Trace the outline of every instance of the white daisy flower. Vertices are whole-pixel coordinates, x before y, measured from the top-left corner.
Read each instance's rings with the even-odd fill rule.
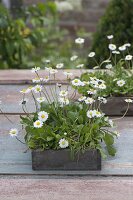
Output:
[[[44,111],[40,111],[38,114],[38,119],[43,122],[45,122],[48,118],[48,113]]]
[[[75,38],[75,43],[78,44],[83,44],[85,41],[85,39],[81,38],[77,38],[76,40]]]
[[[85,99],[85,103],[87,104],[91,104],[90,105],[94,103],[96,101],[92,98],[88,97],[89,98]]]
[[[45,63],[49,64],[51,61],[49,60],[45,60]]]
[[[95,113],[94,110],[88,110],[87,113],[87,117],[90,118],[94,118],[95,117]]]
[[[112,69],[112,64],[108,64],[104,67],[107,69]]]
[[[55,74],[58,73],[58,70],[54,69],[52,69],[48,72],[51,74]]]
[[[98,99],[101,103],[106,104],[107,103],[107,99],[103,97],[98,97]]]
[[[69,100],[70,99],[66,98],[61,97],[60,99],[59,97],[59,102],[61,105],[62,108],[64,105],[68,105],[69,104]]]
[[[33,89],[34,92],[36,93],[40,93],[42,90],[42,86],[40,85],[36,85]]]
[[[32,82],[35,83],[40,83],[41,81],[41,79],[39,78],[36,78],[32,79]]]
[[[121,51],[125,51],[126,50],[126,46],[124,44],[122,47],[121,45],[118,49]]]
[[[94,116],[98,118],[102,117],[104,115],[102,113],[97,110],[94,110]]]
[[[118,86],[121,87],[124,85],[125,85],[125,81],[123,80],[118,80],[117,83]]]
[[[75,79],[72,81],[72,85],[77,86],[81,86],[82,84],[82,83],[79,79]]]
[[[25,88],[27,89],[22,89],[20,92],[20,93],[25,94],[27,94],[31,92],[31,89],[29,88]]]
[[[94,57],[95,56],[95,52],[90,52],[88,55],[88,57]]]
[[[82,96],[77,100],[81,102],[85,100],[87,98],[84,96]]]
[[[83,68],[84,66],[84,64],[79,64],[81,65],[77,65],[76,68]]]
[[[71,57],[70,60],[71,61],[75,61],[78,57],[79,56],[75,55]]]
[[[40,69],[40,67],[35,67],[33,68],[32,68],[31,72],[34,73],[39,71]]]
[[[18,134],[18,130],[15,128],[14,128],[10,130],[9,133],[11,136],[12,137],[16,137]]]
[[[99,85],[99,89],[106,89],[106,85],[103,83]]]
[[[60,69],[64,67],[64,63],[60,63],[55,66],[57,67],[55,68]]]
[[[114,36],[113,35],[109,35],[106,37],[110,40],[114,38]]]
[[[97,93],[98,92],[94,89],[89,89],[91,90],[87,91],[88,94],[93,95]]]
[[[49,80],[49,76],[45,76],[43,79],[44,82],[48,82]]]
[[[66,76],[68,77],[66,78],[71,78],[69,77],[73,76],[73,73],[66,71],[62,73]]]
[[[63,138],[64,139],[60,139],[59,144],[60,148],[66,148],[70,145],[69,144],[67,140]]]
[[[43,126],[43,122],[39,120],[36,120],[33,125],[34,125],[35,128],[41,128]]]
[[[67,134],[65,131],[64,135],[66,136]]]
[[[40,97],[36,99],[38,103],[41,103],[45,101],[46,100],[45,97]]]
[[[129,61],[132,60],[133,56],[131,55],[127,55],[125,58],[125,60]]]
[[[131,44],[130,43],[126,43],[125,45],[124,43],[124,46],[129,47],[131,47]]]
[[[111,51],[117,50],[116,49],[116,45],[114,44],[109,44],[109,46],[108,46]]]
[[[64,97],[66,97],[68,95],[68,91],[62,90],[61,92],[60,90],[59,96]]]
[[[129,103],[133,103],[133,100],[131,99],[125,99],[125,102]]]

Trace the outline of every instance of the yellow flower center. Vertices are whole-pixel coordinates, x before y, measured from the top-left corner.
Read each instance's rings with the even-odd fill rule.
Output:
[[[62,141],[62,145],[65,145],[65,141]]]
[[[40,125],[40,122],[35,123],[38,125]]]
[[[44,113],[43,115],[41,115],[42,118],[46,118],[45,117]]]
[[[16,131],[12,131],[12,134],[16,134]]]
[[[76,83],[78,83],[78,80],[73,81]]]

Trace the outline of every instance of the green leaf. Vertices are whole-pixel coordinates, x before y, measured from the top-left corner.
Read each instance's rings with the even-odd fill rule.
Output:
[[[24,124],[29,125],[27,126],[32,125],[33,125],[33,120],[32,122],[29,118],[20,116],[21,121],[22,119],[21,123]]]
[[[53,140],[54,138],[50,136],[48,136],[47,139],[48,142]]]
[[[115,156],[116,152],[115,146],[114,148],[112,145],[108,145],[110,146],[107,146],[107,148],[109,155],[114,156]]]
[[[112,145],[114,143],[114,139],[112,135],[107,133],[105,133],[105,137],[104,135],[103,140],[104,140],[106,145],[109,146],[107,145]]]

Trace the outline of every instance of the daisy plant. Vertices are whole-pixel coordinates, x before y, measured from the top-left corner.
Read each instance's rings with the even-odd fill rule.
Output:
[[[47,59],[45,70],[46,77],[42,77],[39,67],[32,68],[32,73],[36,75],[32,81],[33,85],[20,91],[22,98],[21,105],[25,115],[19,117],[21,122],[25,130],[25,134],[24,136],[25,142],[29,149],[34,150],[50,150],[69,149],[71,153],[84,152],[90,149],[98,149],[104,159],[108,155],[114,156],[116,152],[114,145],[115,139],[120,135],[115,130],[116,127],[113,120],[106,116],[101,110],[100,105],[106,103],[107,101],[103,94],[107,88],[106,81],[101,78],[97,78],[94,74],[88,78],[84,80],[84,78],[77,78],[73,79],[73,75],[70,71],[61,70],[68,84],[64,85],[61,83],[55,83],[54,85],[52,79],[56,82],[59,71],[57,70],[64,67],[63,62],[55,65],[48,60]],[[27,97],[32,97],[35,109],[32,113],[28,112]],[[13,127],[8,134],[15,137],[19,140],[19,131]],[[121,88],[126,85],[126,80],[121,79],[116,81],[117,86]],[[69,61],[81,65],[78,61],[78,56],[73,54]],[[85,41],[81,38],[77,38],[75,41],[76,45],[83,45]],[[92,51],[88,56],[92,58],[96,55]],[[125,100],[128,105],[133,101],[130,99]],[[115,50],[115,45],[110,45],[111,49]],[[45,85],[49,82],[49,86]],[[111,68],[111,65],[107,67]]]
[[[96,82],[100,82],[101,78],[103,80],[106,86],[102,92],[101,93],[101,90],[99,95],[106,97],[111,96],[132,96],[133,94],[133,57],[130,53],[130,48],[131,44],[129,43],[123,44],[122,46],[118,46],[112,42],[114,37],[113,35],[109,35],[108,34],[107,39],[109,42],[108,48],[104,50],[107,51],[109,55],[109,57],[104,60],[100,63],[95,59],[96,55],[95,52],[90,52],[88,55],[88,59],[93,61],[95,63],[91,72],[87,72],[83,74],[82,74],[80,79],[84,82],[86,86],[82,88],[79,88],[79,92],[83,94],[84,95],[90,94],[90,91],[94,89],[93,86]]]
[[[98,81],[94,79],[90,80],[97,86],[90,90],[91,97],[81,96],[78,92],[78,87],[84,87],[85,83],[79,79],[72,79],[73,73],[66,71],[62,71],[69,85],[62,85],[61,83],[57,83],[51,87],[51,83],[47,88],[45,83],[47,82],[45,78],[41,76],[40,68],[36,67],[32,71],[36,76],[33,80],[37,79],[38,80],[36,84],[31,86],[27,88],[20,91],[22,98],[21,105],[26,115],[20,116],[21,122],[25,130],[25,134],[24,136],[25,142],[29,149],[34,150],[38,149],[42,151],[52,149],[52,150],[65,149],[69,149],[72,154],[79,152],[84,152],[89,149],[95,149],[99,150],[104,158],[108,155],[114,156],[116,152],[115,148],[113,145],[115,140],[118,136],[118,134],[115,130],[115,125],[112,120],[107,117],[100,109],[100,104],[106,101],[104,97],[99,96],[99,102],[97,102],[97,95],[99,90],[101,91],[106,88],[105,82],[102,80]],[[49,63],[45,70],[48,77],[49,83],[58,76],[58,72],[57,67],[53,68]],[[28,111],[28,107],[27,103],[26,98],[30,98],[32,96],[35,107],[35,111],[31,115]],[[12,128],[9,133],[12,137],[16,137],[19,141],[19,132],[16,128]],[[78,101],[74,99],[77,95],[79,96]]]

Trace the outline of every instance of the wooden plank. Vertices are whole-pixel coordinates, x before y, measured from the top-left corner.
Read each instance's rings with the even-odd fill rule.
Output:
[[[56,171],[34,171],[32,170],[31,159],[31,152],[24,153],[27,148],[26,146],[20,143],[14,139],[9,137],[8,132],[10,128],[16,127],[20,129],[19,138],[23,139],[24,134],[21,130],[21,126],[19,123],[19,117],[17,116],[12,116],[11,118],[13,122],[14,120],[14,124],[9,124],[9,122],[2,116],[0,116],[0,144],[1,148],[0,153],[0,174],[10,174],[37,175],[41,174],[46,175],[84,175],[82,176],[91,175],[109,175],[107,176],[117,175],[122,176],[133,175],[133,140],[133,122],[132,124],[133,118],[131,117],[126,117],[126,118],[122,120],[117,122],[118,128],[117,128],[121,135],[116,141],[115,145],[117,149],[117,153],[116,157],[110,157],[106,160],[102,160],[102,170],[100,171]]]
[[[13,179],[1,179],[0,182],[0,194],[1,200],[38,200],[42,199],[47,200],[58,200],[64,198],[62,199],[69,200],[116,200],[132,200],[133,198],[133,180],[130,178],[126,180],[122,178],[123,179],[110,178],[109,180],[101,179],[95,180],[91,178],[87,179],[77,179],[79,178],[71,179],[72,178],[66,179],[54,179],[32,179],[29,178],[25,179],[16,179],[16,180],[12,178]]]
[[[34,77],[35,79],[35,74],[30,72],[32,71],[30,70],[26,70],[26,69],[24,70],[0,70],[0,84],[29,84],[33,83],[31,81]],[[64,70],[58,70],[58,74],[55,77],[55,81],[53,76],[53,78],[51,78],[52,83],[57,82],[65,82],[66,78],[64,74],[63,73]],[[77,77],[78,77],[82,74],[80,73],[86,72],[86,70],[66,70],[64,71],[69,71],[73,73],[73,74],[72,78]],[[47,76],[48,74],[49,73],[44,70],[40,70],[39,73],[40,76],[43,77]]]

